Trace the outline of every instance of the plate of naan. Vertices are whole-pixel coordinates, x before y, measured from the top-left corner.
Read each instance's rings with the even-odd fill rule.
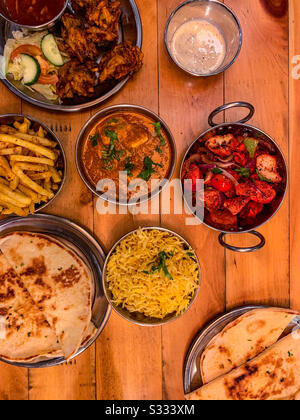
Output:
[[[111,309],[105,298],[101,282],[103,265],[105,256],[98,242],[84,229],[72,222],[55,216],[43,215],[35,215],[28,218],[14,218],[0,222],[0,360],[14,365],[26,367],[45,367],[57,365],[73,359],[87,349],[98,337],[108,321]]]
[[[281,308],[250,306],[236,309],[218,318],[199,334],[191,347],[186,359],[184,374],[184,389],[187,400],[300,400],[300,313],[292,310]]]

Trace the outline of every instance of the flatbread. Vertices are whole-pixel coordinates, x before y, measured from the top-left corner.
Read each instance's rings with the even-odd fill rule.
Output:
[[[284,338],[264,352],[260,354],[257,358],[208,384],[196,391],[186,396],[186,400],[300,400],[300,330]]]
[[[56,336],[50,327],[46,319],[32,299],[29,293],[24,287],[20,279],[16,273],[7,262],[3,255],[0,252],[0,358],[4,359],[10,362],[30,362],[38,357],[45,356],[49,353],[55,353],[61,349]]]
[[[231,323],[209,343],[201,358],[200,366],[203,384],[206,384],[238,367],[250,360],[278,341],[283,332],[292,320],[298,313],[290,310],[271,308],[252,310]]]
[[[10,265],[14,268],[37,305],[47,320],[59,341],[66,360],[70,359],[77,351],[80,346],[87,328],[91,320],[91,304],[92,282],[90,276],[84,263],[73,251],[52,238],[44,235],[24,232],[17,232],[6,236],[0,240],[0,248]]]

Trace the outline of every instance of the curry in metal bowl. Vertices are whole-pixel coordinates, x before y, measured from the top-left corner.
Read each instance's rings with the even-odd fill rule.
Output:
[[[104,193],[109,202],[114,200],[109,191],[102,189],[98,182],[105,180],[114,181],[116,188],[116,202],[123,202],[123,199],[128,200],[140,193],[141,201],[147,201],[151,192],[160,184],[160,189],[166,184],[171,177],[174,169],[176,152],[173,138],[166,125],[154,114],[138,107],[127,108],[103,114],[84,130],[84,134],[77,145],[77,151],[78,169],[83,179],[89,188],[98,195]],[[138,181],[144,181],[143,185]],[[155,185],[151,182],[155,180]]]

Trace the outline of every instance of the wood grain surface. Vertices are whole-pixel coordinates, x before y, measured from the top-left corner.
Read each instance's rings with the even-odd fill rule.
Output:
[[[108,103],[92,110],[73,115],[43,111],[19,100],[0,84],[0,113],[20,112],[37,117],[54,128],[64,144],[68,159],[68,180],[61,195],[46,212],[66,217],[92,230],[106,252],[124,234],[140,226],[161,225],[176,231],[185,237],[196,250],[202,266],[202,284],[198,299],[188,313],[176,322],[165,327],[145,328],[132,325],[113,313],[107,326],[95,345],[71,363],[46,370],[26,370],[0,364],[0,400],[60,400],[177,399],[183,399],[182,372],[185,355],[195,335],[212,319],[228,309],[250,303],[282,306],[300,310],[300,261],[299,257],[300,243],[299,179],[300,147],[298,132],[300,117],[300,66],[298,80],[293,75],[293,57],[300,56],[300,3],[296,0],[262,0],[224,0],[225,4],[234,10],[242,25],[244,37],[243,49],[236,63],[223,75],[205,79],[192,77],[177,69],[167,54],[164,44],[164,28],[169,15],[182,0],[136,0],[143,20],[145,64],[143,70],[130,81],[123,90]],[[266,237],[267,245],[257,253],[242,255],[226,251],[218,244],[218,234],[204,226],[186,226],[186,215],[99,215],[96,210],[97,202],[81,181],[77,173],[74,157],[76,139],[81,128],[91,115],[107,105],[126,103],[142,105],[160,114],[169,126],[175,138],[178,154],[177,177],[184,153],[195,138],[208,128],[208,114],[218,106],[229,101],[247,101],[255,105],[256,113],[250,123],[267,132],[280,146],[289,164],[290,172],[290,188],[284,204],[276,216],[259,230]],[[253,244],[253,239],[246,235],[227,238],[232,243],[244,246]],[[240,119],[241,111],[236,110],[225,115],[226,122]],[[171,204],[178,198],[178,194],[171,198]]]

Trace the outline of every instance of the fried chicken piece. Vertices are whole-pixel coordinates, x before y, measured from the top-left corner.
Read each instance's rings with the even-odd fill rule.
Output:
[[[140,70],[143,64],[143,59],[144,55],[138,47],[134,46],[129,42],[125,42],[116,46],[113,50],[104,55],[100,63],[99,69],[100,73],[99,82],[102,83],[108,80],[112,79],[119,80],[127,76]]]
[[[71,99],[76,95],[85,97],[90,96],[94,94],[96,82],[96,78],[95,74],[97,70],[97,65],[93,62],[85,62],[83,65],[78,59],[73,59],[62,67],[59,71],[59,81],[57,85],[57,92],[58,96],[62,99]]]
[[[101,0],[96,7],[94,6],[88,8],[86,14],[86,18],[90,26],[87,30],[90,40],[98,44],[103,44],[115,42],[118,40],[119,30],[119,21],[121,13],[120,7],[120,3],[116,1],[110,2],[107,0]]]
[[[83,61],[90,60],[95,61],[99,54],[95,44],[88,40],[85,27],[81,20],[77,18],[72,15],[67,13],[62,18],[63,25],[62,30],[62,36],[64,40],[64,47],[60,43],[60,48],[64,48],[64,51],[73,57],[77,57],[80,62],[85,62]]]
[[[95,7],[97,4],[97,0],[72,0],[72,8],[76,11],[74,12],[78,12],[82,10],[86,10],[89,7]]]

